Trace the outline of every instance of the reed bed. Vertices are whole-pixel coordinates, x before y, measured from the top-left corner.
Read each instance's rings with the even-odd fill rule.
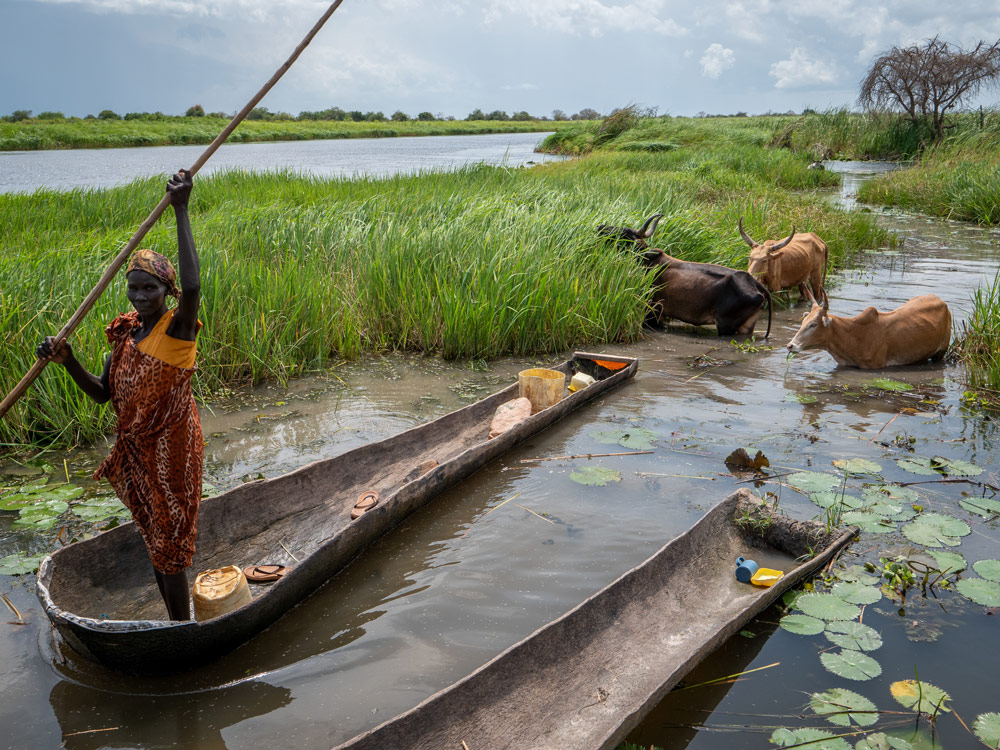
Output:
[[[41,150],[79,148],[104,148],[202,144],[210,143],[227,124],[229,119],[211,117],[176,117],[163,120],[94,120],[0,122],[0,151]],[[393,121],[371,122],[335,121],[270,121],[254,120],[242,122],[229,138],[229,142],[259,142],[299,140],[478,134],[552,131],[568,125],[560,121]]]
[[[981,397],[995,408],[1000,407],[1000,272],[989,285],[979,289],[973,295],[972,315],[965,323],[956,348],[966,367],[968,384],[979,392]]]
[[[840,263],[856,249],[880,245],[888,239],[868,215],[839,213],[809,190],[792,192],[778,183],[796,184],[787,153],[748,143],[718,147],[711,158],[688,146],[666,151],[616,151],[534,169],[475,166],[454,172],[357,179],[319,179],[288,173],[228,172],[198,180],[190,211],[202,262],[203,320],[196,391],[201,399],[230,386],[291,377],[323,367],[332,358],[355,358],[367,352],[397,349],[468,358],[553,354],[576,347],[634,340],[640,335],[651,280],[635,261],[599,241],[594,230],[600,222],[637,226],[651,213],[665,213],[654,242],[678,257],[745,267],[747,250],[735,228],[740,216],[757,238],[786,235],[792,226],[821,233]],[[163,191],[164,180],[150,179],[107,190],[0,195],[0,211],[9,227],[0,264],[0,388],[5,394],[32,364],[36,343],[62,325]],[[109,409],[88,403],[58,366],[49,368],[0,424],[0,442],[9,449],[30,444],[68,445],[97,438],[112,425]],[[102,329],[117,313],[129,309],[122,280],[116,281],[71,339],[76,354],[92,370],[99,370],[108,348]],[[164,218],[147,236],[146,245],[173,256],[175,245],[173,219]]]

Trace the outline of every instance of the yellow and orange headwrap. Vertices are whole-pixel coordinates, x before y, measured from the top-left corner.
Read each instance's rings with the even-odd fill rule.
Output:
[[[176,273],[170,261],[164,256],[150,249],[140,249],[133,254],[126,271],[126,275],[135,270],[143,271],[158,279],[168,286],[168,295],[180,297],[180,291],[176,283]]]

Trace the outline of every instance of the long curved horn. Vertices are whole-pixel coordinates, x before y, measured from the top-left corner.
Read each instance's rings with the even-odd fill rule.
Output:
[[[778,250],[784,247],[791,241],[794,236],[796,232],[794,225],[791,234],[787,238],[780,242],[772,246],[768,249],[770,253],[771,252]]]
[[[805,287],[805,296],[810,302],[814,306],[818,306],[819,304],[814,295],[810,285],[806,283]]]
[[[760,243],[756,243],[745,231],[743,227],[743,219],[741,216],[738,223],[739,232],[746,243],[752,248],[756,247]]]
[[[651,237],[655,230],[659,221],[663,216],[663,214],[656,214],[648,218],[639,232],[642,238],[647,239]]]
[[[822,290],[823,306],[824,313],[828,312],[829,306],[829,299],[825,290]]]

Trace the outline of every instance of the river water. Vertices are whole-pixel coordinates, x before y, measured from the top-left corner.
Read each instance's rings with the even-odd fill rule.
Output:
[[[163,679],[130,679],[105,672],[53,644],[50,628],[34,597],[32,577],[0,578],[2,589],[23,614],[26,625],[0,624],[0,711],[9,747],[327,748],[395,715],[463,676],[642,561],[737,487],[722,460],[737,447],[764,451],[774,471],[833,471],[831,460],[858,457],[879,462],[888,481],[927,480],[895,466],[896,457],[942,455],[987,467],[980,479],[997,486],[997,422],[964,408],[961,367],[930,363],[877,374],[838,368],[825,352],[786,357],[784,349],[805,309],[800,305],[776,311],[770,343],[748,347],[679,325],[634,344],[604,349],[641,358],[638,377],[530,440],[418,511],[304,603],[250,643],[193,673]],[[845,686],[892,710],[888,684],[914,675],[950,691],[956,709],[969,725],[978,713],[1000,710],[993,683],[1000,666],[996,618],[951,591],[937,599],[911,594],[904,607],[886,598],[865,610],[864,622],[882,632],[881,676],[867,682],[852,682],[824,671],[817,654],[830,645],[820,636],[799,636],[775,627],[779,614],[770,610],[701,665],[687,684],[779,663],[736,683],[672,693],[632,737],[665,748],[765,748],[773,726],[823,725],[798,719],[809,692]],[[269,477],[432,419],[511,383],[520,369],[565,358],[504,360],[484,366],[397,355],[336,366],[325,377],[265,388],[202,411],[206,437],[206,481],[222,489],[262,474]],[[1000,234],[962,224],[884,212],[878,219],[903,239],[900,249],[862,253],[850,269],[830,276],[831,313],[854,315],[870,304],[889,310],[917,294],[933,292],[949,302],[957,330],[968,316],[972,291],[992,278],[1000,262]],[[521,459],[601,451],[592,434],[598,430],[638,428],[655,433],[654,454],[589,460],[621,472],[621,481],[605,487],[582,487],[568,478],[585,460],[520,463]],[[980,494],[973,484],[916,485],[923,507],[964,519],[975,529],[957,549],[970,561],[1000,557],[1000,530],[957,506],[963,493]],[[849,562],[877,561],[879,554],[906,550],[905,537],[864,533],[847,556]],[[796,517],[817,517],[818,507],[777,481],[758,490],[775,492],[784,511]],[[950,714],[938,721],[938,737],[946,748],[971,747],[970,736]],[[108,448],[101,446],[66,456],[68,472],[88,471]],[[855,165],[833,200],[848,206],[864,167]],[[0,556],[27,543],[0,525]],[[892,392],[872,382],[875,375],[887,375],[914,390]]]
[[[466,136],[402,137],[374,139],[349,139],[227,144],[221,146],[199,174],[204,175],[227,170],[285,170],[322,177],[380,176],[431,170],[452,169],[469,164],[483,163],[515,167],[561,160],[566,157],[537,153],[533,149],[550,133],[513,133]],[[59,190],[110,187],[142,177],[168,174],[193,163],[205,149],[203,145],[112,149],[82,149],[43,151],[0,151],[0,192],[30,192],[40,188]]]

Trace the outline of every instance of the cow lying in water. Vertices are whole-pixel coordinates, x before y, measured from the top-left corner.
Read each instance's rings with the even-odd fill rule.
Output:
[[[812,307],[795,336],[786,347],[794,354],[810,348],[819,348],[828,351],[840,365],[871,369],[917,363],[929,359],[942,359],[949,347],[951,336],[951,314],[946,303],[933,294],[917,296],[891,312],[881,313],[872,306],[853,318],[828,315],[829,301],[824,292],[822,306],[810,295]]]
[[[751,249],[747,271],[774,292],[797,286],[803,298],[807,298],[806,289],[811,286],[814,297],[821,297],[824,287],[828,256],[827,244],[813,232],[796,234],[794,227],[788,237],[780,241],[767,240],[759,244],[744,231],[741,217],[738,224],[738,231]]]
[[[764,306],[768,306],[768,324],[765,339],[769,336],[771,325],[771,296],[767,288],[748,273],[713,264],[684,261],[668,255],[659,249],[647,249],[647,239],[652,235],[661,214],[649,218],[641,230],[602,224],[598,230],[601,235],[615,240],[619,246],[631,246],[641,264],[647,269],[657,269],[647,323],[662,325],[672,318],[694,325],[716,325],[719,336],[751,335]]]

